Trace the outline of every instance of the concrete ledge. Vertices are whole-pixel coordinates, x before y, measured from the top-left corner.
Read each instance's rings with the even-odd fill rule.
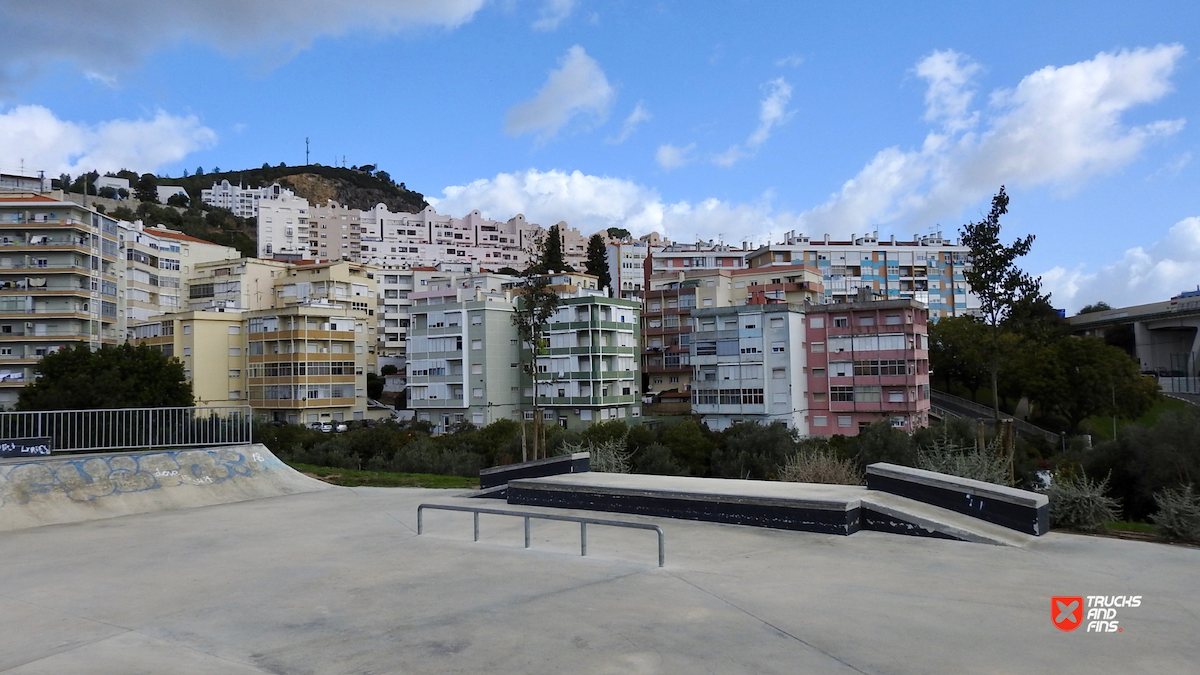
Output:
[[[844,535],[860,530],[860,497],[867,492],[863,487],[641,475],[588,473],[512,481],[508,485],[507,502],[513,504],[602,511]]]
[[[1041,535],[1049,531],[1049,501],[1045,495],[1024,490],[913,468],[878,462],[866,467],[867,488],[897,495],[946,509],[1028,534]]]
[[[482,469],[479,473],[481,490],[506,484],[511,480],[542,477],[555,475],[590,471],[590,453],[575,453],[570,455],[566,455]]]

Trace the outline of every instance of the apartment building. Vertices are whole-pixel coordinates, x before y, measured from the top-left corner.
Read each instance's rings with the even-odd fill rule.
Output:
[[[747,267],[745,256],[749,251],[744,248],[735,248],[729,245],[709,241],[701,241],[692,244],[672,243],[660,248],[651,245],[649,256],[650,263],[646,273],[647,277],[670,273],[702,269],[741,269]]]
[[[643,293],[644,303],[642,325],[642,367],[646,378],[645,389],[646,393],[687,392],[692,379],[689,348],[694,322],[690,316],[694,309],[778,303],[791,304],[819,303],[824,295],[819,273],[815,268],[802,265],[793,265],[758,269],[705,268],[654,275],[649,279],[649,289]]]
[[[928,306],[932,318],[965,315],[978,309],[978,300],[970,292],[963,273],[969,267],[969,248],[943,238],[940,233],[916,238],[912,241],[879,240],[877,234],[852,235],[849,240],[836,241],[827,236],[819,241],[790,231],[782,243],[765,246],[746,254],[747,265],[752,268],[805,264],[816,268],[821,272],[825,293],[824,302],[833,303],[853,300],[861,287],[887,299],[911,298]]]
[[[607,297],[602,289],[596,288],[596,276],[583,274],[548,275],[550,285],[559,296],[559,307],[544,329],[548,346],[546,354],[538,357],[536,381],[523,375],[521,404],[527,419],[533,415],[534,396],[546,419],[569,429],[580,430],[597,421],[637,418],[641,415],[641,382],[638,344],[641,301]]]
[[[124,341],[124,329],[119,311],[119,289],[121,269],[123,265],[118,221],[47,193],[0,192],[0,406],[11,407],[16,402],[20,388],[31,380],[33,368],[41,357],[75,342],[84,342],[95,348]]]
[[[806,397],[809,384],[807,375],[803,305],[775,303],[693,310],[692,315],[696,325],[689,351],[695,375],[691,393],[692,409],[711,429],[722,430],[742,422],[769,424],[778,422],[805,435],[810,434]]]
[[[361,259],[361,211],[344,206],[330,199],[325,205],[311,205],[309,209],[308,228],[309,252],[314,260],[352,260],[357,261]]]
[[[183,281],[193,266],[209,262],[236,260],[242,256],[237,249],[201,240],[161,226],[146,227],[140,222],[130,223],[118,222],[123,243],[125,262],[120,293],[125,303],[117,310],[127,325],[141,323],[156,315],[176,312],[187,305]]]
[[[276,201],[290,197],[294,197],[294,191],[284,188],[277,183],[267,186],[256,188],[247,188],[240,185],[233,185],[227,180],[223,180],[219,183],[214,183],[212,188],[201,190],[201,201],[209,205],[230,210],[236,215],[243,218],[258,217],[260,204],[265,201]]]
[[[514,308],[511,292],[502,288],[513,280],[507,276],[483,273],[463,276],[442,276],[431,279],[428,290],[412,292],[412,321],[406,370],[408,404],[418,420],[431,422],[437,432],[444,432],[463,422],[483,426],[499,419],[512,419],[519,415],[520,397],[519,347],[512,319]]]
[[[408,329],[411,323],[412,292],[434,290],[446,284],[433,280],[453,274],[460,277],[481,272],[479,264],[454,261],[444,261],[432,266],[407,267],[403,266],[382,266],[376,270],[377,294],[377,306],[376,310],[378,341],[377,357],[379,368],[393,364],[401,374],[405,372]]]
[[[243,259],[198,264],[187,284],[188,310],[160,316],[132,327],[134,343],[155,345],[182,360],[198,401],[211,405],[249,404],[256,414],[291,423],[363,419],[368,413],[365,373],[375,371],[375,282],[373,268],[350,262],[292,264],[269,260]]]
[[[807,307],[806,314],[809,428],[816,435],[855,435],[868,425],[883,419],[889,420],[893,427],[910,432],[927,425],[930,402],[928,331],[929,310],[914,299],[868,300],[865,291],[859,301]]]
[[[309,219],[310,206],[307,200],[296,196],[289,191],[273,192],[271,198],[264,200],[254,200],[254,209],[257,219],[258,258],[290,261],[318,259],[310,244]]]
[[[629,299],[640,299],[645,286],[645,266],[650,253],[649,245],[640,241],[626,241],[606,244],[607,258],[614,297]]]

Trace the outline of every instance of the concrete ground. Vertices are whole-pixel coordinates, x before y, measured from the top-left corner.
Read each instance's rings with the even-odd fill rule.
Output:
[[[666,568],[657,568],[653,533],[589,527],[589,557],[579,557],[577,525],[534,523],[534,550],[522,550],[521,520],[484,515],[481,543],[471,543],[471,516],[463,513],[426,512],[426,535],[416,536],[416,505],[426,500],[464,504],[443,490],[334,489],[245,502],[0,533],[0,672],[7,674],[493,673],[1196,673],[1200,659],[1200,549],[1051,533],[1023,549],[863,532],[847,537],[606,514],[610,518],[656,522],[667,532]],[[1141,607],[1118,610],[1121,633],[1060,632],[1050,622],[1051,595],[1142,595]]]

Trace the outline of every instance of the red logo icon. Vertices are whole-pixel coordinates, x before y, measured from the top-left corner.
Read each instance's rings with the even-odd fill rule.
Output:
[[[1054,596],[1052,600],[1052,608],[1051,617],[1056,628],[1063,631],[1073,631],[1081,625],[1084,611],[1083,596]]]

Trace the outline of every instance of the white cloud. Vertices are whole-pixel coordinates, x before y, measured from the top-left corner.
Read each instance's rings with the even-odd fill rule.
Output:
[[[639,101],[633,110],[624,122],[621,131],[615,136],[607,138],[606,142],[612,144],[618,144],[622,143],[630,137],[643,122],[651,120],[652,116],[644,106],[644,102]]]
[[[659,146],[656,152],[656,161],[662,168],[669,171],[686,165],[690,163],[694,160],[692,154],[696,148],[696,143],[692,143],[685,146],[677,146],[670,144],[664,144]]]
[[[610,227],[623,227],[638,235],[654,230],[678,240],[692,241],[722,236],[728,241],[754,240],[761,244],[768,232],[780,232],[791,227],[794,217],[790,214],[773,214],[769,204],[739,204],[713,199],[692,203],[685,201],[665,203],[654,189],[623,179],[554,170],[545,171],[529,170],[502,174],[490,179],[479,179],[467,185],[445,187],[443,198],[436,200],[436,208],[441,213],[459,216],[477,209],[489,217],[505,220],[521,212],[530,221],[545,225],[564,221],[586,234]]]
[[[552,138],[576,115],[591,116],[598,125],[606,120],[615,93],[598,63],[587,54],[581,46],[575,44],[560,60],[560,68],[551,71],[546,82],[533,99],[516,105],[507,112],[505,131],[516,136],[537,131],[538,142],[544,142]]]
[[[1148,177],[1147,180],[1166,178],[1172,178],[1179,175],[1186,167],[1190,165],[1193,159],[1193,152],[1186,151],[1173,158]]]
[[[1042,274],[1043,288],[1052,292],[1054,305],[1068,309],[1071,315],[1084,305],[1104,301],[1114,307],[1118,307],[1162,301],[1195,286],[1200,280],[1200,217],[1190,217],[1175,224],[1164,238],[1154,243],[1147,249],[1137,247],[1127,250],[1121,259],[1091,273],[1082,266],[1071,269],[1056,267]]]
[[[328,35],[339,36],[351,31],[395,32],[422,27],[453,28],[470,20],[487,0],[257,0],[248,3],[229,0],[190,0],[186,2],[164,2],[160,0],[110,0],[100,10],[92,0],[56,0],[52,2],[5,2],[0,27],[0,96],[19,82],[38,76],[45,67],[62,62],[70,63],[98,80],[111,83],[120,71],[136,66],[151,52],[186,42],[208,43],[228,54],[255,54],[277,62],[307,48],[315,38]]]
[[[724,152],[714,157],[713,161],[720,166],[730,166],[743,159],[753,155],[764,142],[769,139],[771,132],[774,128],[787,122],[795,111],[788,111],[786,107],[792,95],[792,87],[782,78],[777,78],[764,84],[766,95],[760,105],[759,124],[744,143],[734,144]]]
[[[969,58],[952,50],[934,52],[917,64],[915,71],[918,76],[927,81],[925,120],[943,124],[948,132],[954,132],[974,126],[979,112],[970,112],[969,107],[974,94],[972,79],[981,70],[980,66]]]
[[[875,228],[884,223],[905,224],[914,229],[960,214],[963,209],[994,193],[1002,183],[1014,187],[1056,186],[1070,191],[1096,175],[1116,171],[1136,159],[1151,141],[1179,132],[1184,120],[1162,120],[1138,126],[1126,125],[1121,116],[1131,108],[1158,100],[1171,90],[1170,75],[1185,51],[1180,45],[1161,46],[1101,54],[1090,60],[1066,66],[1044,68],[1025,77],[1016,87],[992,93],[983,130],[975,131],[974,112],[970,111],[970,78],[978,69],[971,61],[951,52],[938,52],[918,63],[918,74],[929,82],[926,118],[943,123],[943,129],[928,134],[920,148],[906,151],[896,147],[884,149],[825,203],[801,215],[801,226],[807,232],[841,234]]]
[[[217,139],[215,132],[201,124],[195,116],[175,116],[159,110],[151,119],[124,120],[118,119],[91,125],[62,120],[44,107],[33,105],[16,107],[0,114],[0,144],[7,160],[21,160],[29,170],[45,170],[48,176],[94,170],[107,171],[126,168],[140,172],[152,172],[165,165],[178,161],[190,153],[214,145]]]
[[[775,61],[775,66],[780,67],[798,67],[804,63],[805,59],[801,55],[793,54]]]
[[[553,31],[572,14],[577,5],[577,0],[545,0],[538,19],[532,24],[532,28],[539,31]]]

